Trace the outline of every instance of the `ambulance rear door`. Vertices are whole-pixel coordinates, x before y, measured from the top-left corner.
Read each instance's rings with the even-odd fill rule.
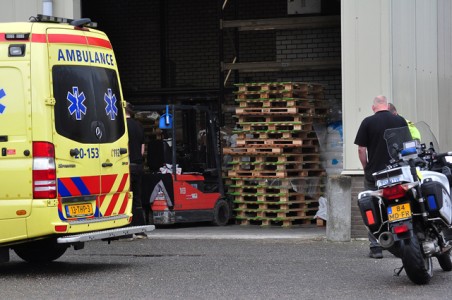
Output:
[[[52,75],[55,104],[55,123],[56,133],[54,140],[57,149],[58,193],[61,198],[61,219],[69,219],[113,217],[125,213],[128,204],[127,193],[129,185],[128,168],[127,143],[120,87],[111,46],[105,36],[87,31],[72,31],[65,37],[66,33],[53,29],[48,29],[49,53],[52,58]],[[96,200],[93,213],[89,211],[89,204]],[[52,36],[59,42],[52,43]]]
[[[86,33],[88,43],[90,60],[93,71],[93,77],[95,97],[98,107],[98,118],[103,130],[103,135],[99,145],[99,152],[101,160],[101,185],[100,212],[103,217],[114,218],[118,217],[122,218],[130,216],[131,202],[128,197],[130,181],[129,174],[128,137],[126,133],[126,127],[122,95],[119,76],[115,58],[111,44],[105,34],[91,30]]]
[[[60,219],[69,221],[99,217],[99,206],[101,162],[99,145],[106,131],[98,119],[99,104],[94,92],[97,87],[93,85],[92,66],[82,57],[87,55],[88,51],[87,41],[83,31],[55,28],[47,28],[47,39],[49,55],[49,65],[54,103],[54,127],[53,142],[55,146],[55,152],[57,175],[58,202]]]

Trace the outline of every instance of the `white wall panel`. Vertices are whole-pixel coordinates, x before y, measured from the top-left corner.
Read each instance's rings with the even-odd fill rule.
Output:
[[[369,0],[342,0],[342,4],[343,97],[344,129],[344,168],[347,172],[354,173],[361,168],[356,152],[356,147],[353,143],[356,132],[362,119],[373,113],[370,109],[371,99],[378,94],[383,94],[389,97],[397,107],[400,114],[413,121],[426,121],[438,137],[443,149],[452,149],[452,131],[448,125],[452,110],[452,43],[451,38],[452,30],[452,3],[448,0],[393,0],[389,1]]]
[[[437,132],[438,128],[438,85],[437,34],[437,8],[436,1],[409,0],[392,1],[392,39],[393,67],[392,71],[394,103],[397,107],[400,114],[414,122],[419,121],[425,121],[430,124],[433,130]]]
[[[452,17],[452,2],[449,0],[438,0],[438,84],[438,90],[439,108],[438,112],[439,128],[439,141],[442,151],[447,151],[452,150]]]
[[[43,0],[0,0],[0,22],[28,21],[31,16],[35,16],[38,14],[42,14],[43,8]],[[81,12],[81,0],[53,0],[53,15],[56,16],[70,18],[80,18]]]
[[[416,109],[416,20],[415,16],[416,6],[416,2],[411,0],[400,0],[391,2],[391,13],[392,53],[392,71],[393,97],[391,100],[396,106],[400,114],[414,122],[416,121],[415,115]]]
[[[357,155],[357,147],[354,143],[357,130],[362,120],[373,113],[371,109],[373,97],[382,94],[391,97],[391,89],[390,70],[391,66],[390,53],[390,0],[341,0],[342,17],[342,60],[343,100],[344,156],[344,170],[352,172],[361,172],[362,168]]]
[[[35,16],[39,13],[42,13],[42,0],[0,0],[0,22],[24,21],[28,21],[29,17]]]

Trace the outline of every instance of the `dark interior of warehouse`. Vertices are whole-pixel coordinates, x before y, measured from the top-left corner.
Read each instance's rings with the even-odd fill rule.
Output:
[[[209,107],[214,113],[222,134],[228,137],[227,142],[222,140],[222,160],[228,160],[230,165],[224,168],[224,176],[230,187],[229,192],[235,196],[235,215],[240,224],[279,225],[288,226],[312,222],[312,217],[319,208],[319,197],[325,192],[324,175],[340,172],[342,165],[342,117],[340,0],[303,1],[299,0],[219,0],[215,1],[197,0],[183,2],[172,0],[149,1],[145,0],[82,0],[82,17],[96,21],[99,29],[107,33],[114,49],[121,78],[124,99],[136,106],[144,108],[148,105],[166,104],[201,105]],[[260,180],[278,182],[273,189],[260,190]],[[234,150],[230,144],[230,137],[235,133]],[[155,134],[153,129],[145,125],[148,135]],[[264,208],[255,206],[258,201],[267,203]],[[271,206],[277,193],[279,203]],[[275,212],[283,210],[283,215]],[[187,145],[194,149],[198,146]]]

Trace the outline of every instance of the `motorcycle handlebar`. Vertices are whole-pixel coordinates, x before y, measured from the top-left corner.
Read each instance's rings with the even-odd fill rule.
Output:
[[[448,151],[450,152],[441,153],[436,155],[436,158],[441,158],[447,156],[452,156],[452,151]]]

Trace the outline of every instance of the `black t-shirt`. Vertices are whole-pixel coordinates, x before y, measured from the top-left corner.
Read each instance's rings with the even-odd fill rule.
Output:
[[[129,143],[129,157],[130,163],[143,164],[143,158],[141,153],[141,149],[145,139],[144,132],[143,128],[139,122],[131,118],[127,118],[128,133]]]
[[[377,112],[373,115],[368,117],[363,120],[358,130],[354,143],[359,146],[366,147],[368,155],[368,162],[364,170],[366,179],[370,181],[374,181],[372,174],[385,168],[389,162],[390,158],[384,136],[385,129],[403,127],[407,126],[405,119],[386,110]]]

